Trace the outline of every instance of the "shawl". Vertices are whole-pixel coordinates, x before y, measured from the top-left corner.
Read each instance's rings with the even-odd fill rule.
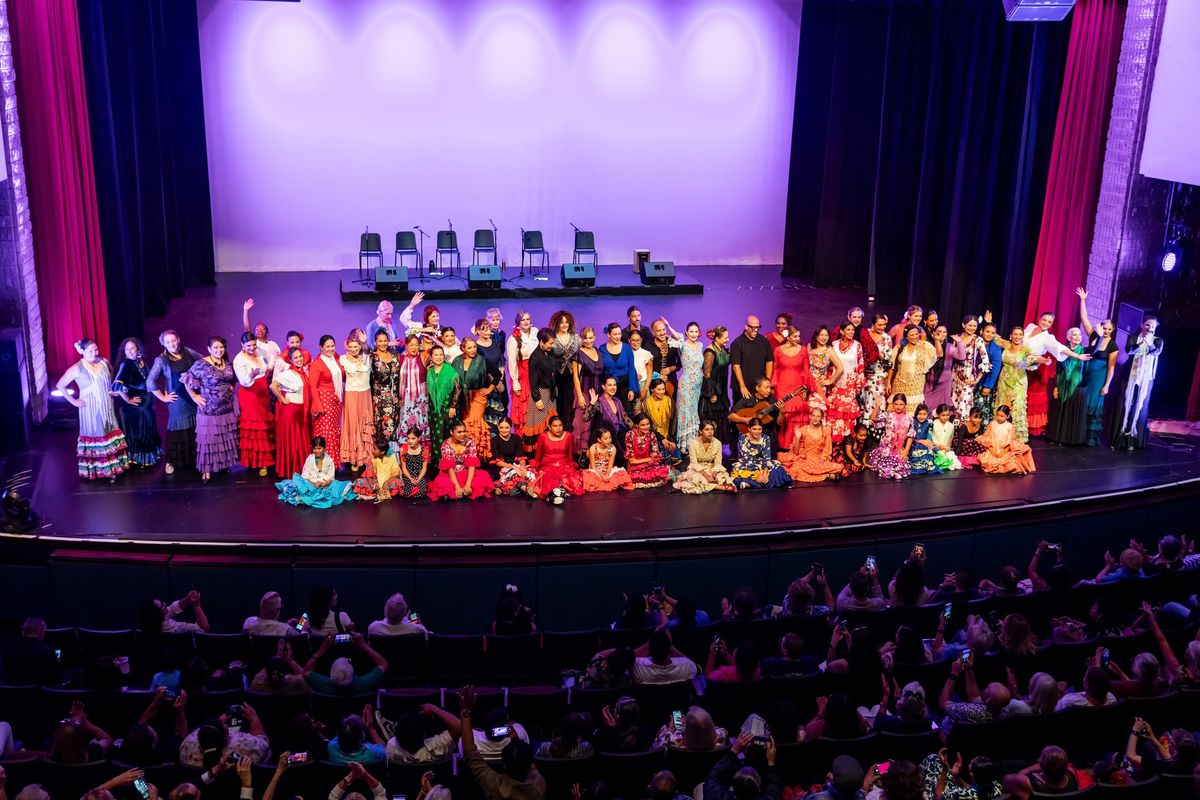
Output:
[[[426,383],[431,409],[441,409],[448,406],[455,384],[459,376],[458,371],[450,364],[444,364],[439,372],[431,366],[426,373]]]
[[[331,356],[321,355],[320,359],[328,369],[331,375],[335,395],[339,402],[343,401],[343,377],[342,368],[336,357]]]
[[[451,365],[460,374],[464,388],[471,391],[483,389],[487,384],[487,366],[483,357],[478,355],[468,361],[465,355],[461,355],[454,358]]]
[[[425,372],[426,368],[422,359],[419,355],[414,356],[404,353],[399,358],[400,363],[399,370],[399,392],[402,398],[415,399],[422,395],[425,385]]]
[[[1069,358],[1059,366],[1056,373],[1056,383],[1060,401],[1065,401],[1075,392],[1082,380],[1084,361],[1077,359]],[[1070,351],[1078,354],[1083,352],[1082,344],[1071,349]]]

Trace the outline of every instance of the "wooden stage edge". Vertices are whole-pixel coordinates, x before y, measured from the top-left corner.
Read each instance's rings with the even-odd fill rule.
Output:
[[[357,269],[340,269],[340,291],[343,301],[368,301],[376,299],[406,299],[417,291],[424,292],[428,300],[445,300],[480,298],[517,299],[547,297],[576,297],[580,298],[625,296],[629,297],[699,295],[704,293],[704,284],[688,275],[688,267],[679,268],[674,285],[643,285],[629,265],[599,265],[594,286],[562,286],[559,264],[550,266],[547,272],[531,275],[527,269],[524,277],[519,277],[521,269],[512,267],[502,270],[503,278],[499,288],[469,288],[467,279],[469,266],[464,264],[458,274],[447,273],[437,277],[419,276],[410,268],[407,287],[376,291],[373,271],[365,272],[361,278]]]

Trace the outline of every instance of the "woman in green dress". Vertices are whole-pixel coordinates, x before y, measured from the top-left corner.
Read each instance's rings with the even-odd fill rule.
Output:
[[[428,368],[426,374],[426,385],[429,402],[429,424],[431,453],[440,453],[442,444],[447,437],[450,423],[458,417],[462,384],[459,374],[451,364],[446,362],[443,347],[435,344],[430,350]]]
[[[995,393],[995,408],[1004,405],[1011,409],[1011,419],[1016,439],[1022,443],[1027,443],[1029,439],[1027,416],[1028,368],[1051,361],[1049,356],[1045,360],[1035,355],[1024,343],[1024,329],[1018,326],[1013,328],[1009,339],[996,338],[1003,348],[1001,361],[1002,366]]]

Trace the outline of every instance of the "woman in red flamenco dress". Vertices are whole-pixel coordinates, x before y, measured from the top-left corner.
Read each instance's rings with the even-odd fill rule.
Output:
[[[280,477],[289,478],[303,470],[304,464],[312,449],[309,417],[311,404],[308,372],[304,364],[304,357],[300,348],[290,348],[286,357],[290,366],[277,374],[271,384],[271,391],[276,395],[276,436],[275,471]]]
[[[535,451],[535,457],[530,466],[537,474],[532,486],[538,496],[544,498],[560,486],[570,495],[584,494],[583,479],[573,460],[574,450],[574,442],[572,434],[564,430],[564,424],[561,418],[553,417],[549,422],[547,430],[538,436]]]
[[[341,467],[341,431],[344,399],[345,371],[337,359],[336,342],[332,335],[323,335],[320,340],[320,354],[309,366],[311,393],[312,432],[314,436],[323,436],[328,443],[327,454],[334,464]]]
[[[491,496],[494,490],[493,480],[481,466],[475,443],[468,436],[465,425],[461,420],[455,419],[449,425],[449,439],[443,442],[438,466],[439,474],[429,485],[428,496],[432,501],[464,499],[475,500]]]

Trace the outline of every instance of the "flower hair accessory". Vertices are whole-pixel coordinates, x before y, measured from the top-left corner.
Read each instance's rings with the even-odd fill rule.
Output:
[[[82,340],[80,340],[73,343],[74,348],[78,354],[83,355],[86,349],[83,347]]]
[[[512,594],[515,594],[519,592],[519,587],[515,584],[509,583],[505,585],[505,591]]]

